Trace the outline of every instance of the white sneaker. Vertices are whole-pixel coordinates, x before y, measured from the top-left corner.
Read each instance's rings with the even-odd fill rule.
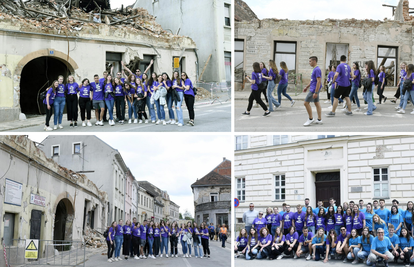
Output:
[[[99,123],[100,126],[104,126],[104,123],[102,119]]]
[[[396,106],[395,109],[398,110],[400,109],[400,106]]]
[[[306,126],[308,126],[315,122],[315,119],[310,120],[309,118],[303,125]]]
[[[195,258],[198,258],[198,256],[195,256]],[[200,256],[200,258],[201,258],[201,257]]]
[[[131,124],[132,122],[132,120],[130,118],[128,121],[128,124]]]
[[[141,120],[139,120],[139,124],[142,124],[144,122]]]
[[[45,131],[53,131],[53,128],[49,127],[47,127],[46,126]],[[413,112],[413,114],[414,114],[414,113]]]
[[[134,259],[138,260],[140,258],[138,256],[134,256]]]
[[[160,120],[157,120],[156,122],[157,126],[160,122]]]
[[[115,258],[114,261],[118,261],[118,258]]]
[[[144,255],[141,257],[144,259],[148,258]]]
[[[294,105],[296,101],[294,100],[292,100],[291,103],[291,107],[293,107],[293,105]]]
[[[60,123],[58,126],[60,129],[63,129],[63,127]]]
[[[146,119],[145,121],[146,125],[148,123],[148,119]]]
[[[155,120],[150,121],[153,123],[155,123]]]
[[[283,255],[279,255],[277,258],[277,260],[279,260],[283,258]]]
[[[90,121],[88,121],[87,124],[88,127],[91,127],[92,125]]]
[[[346,108],[346,102],[344,100],[343,107],[344,108]]]
[[[364,110],[367,110],[368,108],[369,107],[365,107]]]
[[[168,254],[166,254],[166,258],[169,258]]]
[[[330,103],[330,100],[326,100],[326,101],[323,102],[325,103]]]
[[[112,260],[110,259],[106,260],[111,263],[112,263]]]
[[[113,119],[112,122],[111,126],[115,126],[115,123]]]
[[[326,108],[331,110],[333,106],[332,105],[328,107],[329,108]]]
[[[135,124],[139,121],[137,119],[134,119],[134,124]]]
[[[298,258],[295,252],[294,254],[294,259],[297,259]]]
[[[86,124],[83,120],[82,125],[82,127],[86,127]]]
[[[152,259],[156,259],[154,255],[151,255],[151,257]]]
[[[141,260],[143,256],[141,255],[139,257]]]
[[[161,259],[163,256],[163,254],[161,254],[160,257]]]
[[[118,257],[118,260],[121,261],[122,261],[122,258]]]
[[[95,126],[99,126],[99,121],[96,121],[95,124]]]
[[[413,114],[414,116],[414,111],[413,111],[409,114]]]
[[[178,255],[178,254],[176,254],[175,256],[177,259]]]
[[[405,110],[401,109],[396,112],[400,114],[405,114]]]
[[[173,118],[173,120],[171,120],[171,124],[176,124],[176,122]]]
[[[167,121],[166,120],[166,124],[170,124],[171,123],[171,119]]]
[[[167,124],[166,121],[162,120],[164,121],[162,121],[164,126]]]
[[[191,258],[192,257],[190,253],[189,258]]]
[[[180,127],[182,127],[184,125],[180,123],[176,124]]]
[[[311,260],[311,255],[309,253],[308,256],[306,258],[307,262],[309,260]]]
[[[354,111],[357,112],[361,112],[361,110],[362,109],[358,108]]]
[[[56,130],[57,130],[57,125],[54,125],[53,129]]]
[[[314,118],[314,123],[317,124],[323,124],[322,118],[321,120],[316,120],[318,119],[315,120]]]

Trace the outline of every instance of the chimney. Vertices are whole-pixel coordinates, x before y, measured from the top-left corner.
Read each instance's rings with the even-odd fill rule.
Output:
[[[226,157],[223,157],[223,161],[227,160],[226,159]]]
[[[409,12],[409,0],[403,0],[403,15],[404,21],[411,21],[411,18]]]

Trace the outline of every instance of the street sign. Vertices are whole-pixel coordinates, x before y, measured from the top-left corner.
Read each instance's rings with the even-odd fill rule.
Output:
[[[238,198],[235,198],[234,201],[234,206],[236,209],[239,205],[239,201]]]
[[[38,257],[38,246],[39,240],[33,239],[26,239],[25,246],[25,258],[28,259],[37,259]]]
[[[177,57],[175,57],[174,60],[174,68],[179,68],[179,63],[180,59]]]

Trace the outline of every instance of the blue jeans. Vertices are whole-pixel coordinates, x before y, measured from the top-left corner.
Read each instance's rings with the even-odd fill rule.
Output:
[[[165,247],[165,253],[168,254],[168,237],[161,237],[161,255],[163,252]]]
[[[404,111],[406,107],[409,99],[411,99],[411,100],[413,104],[414,95],[414,91],[410,90],[412,91],[407,91],[405,92],[403,104],[402,108]]]
[[[291,101],[292,101],[291,97],[286,93],[287,89],[288,83],[284,84],[279,84],[278,87],[277,91],[278,97],[278,103],[282,104],[281,103],[281,96],[282,94],[286,97]]]
[[[375,85],[373,82],[372,86],[372,90],[370,91],[365,91],[364,95],[364,99],[368,104],[368,108],[367,115],[371,115],[374,113],[372,113],[376,108],[376,107],[373,103],[372,97],[374,89],[375,89]]]
[[[340,229],[342,226],[336,225],[335,226],[335,230],[337,234],[338,237],[340,234],[341,234]]]
[[[334,84],[332,84],[331,91],[330,96],[331,94],[330,100],[331,98],[331,104],[332,106],[334,101],[335,95],[335,88]],[[343,99],[341,98],[339,98],[338,101],[339,103],[343,103]]]
[[[115,258],[118,258],[120,256],[120,252],[123,241],[123,235],[121,236],[115,236]]]
[[[249,249],[246,249],[246,260],[250,260],[251,258],[249,255]],[[252,251],[252,255],[253,254],[257,255],[258,251],[257,249],[253,249]]]
[[[174,120],[175,119],[174,115],[174,111],[172,107],[173,101],[172,94],[167,94],[166,98],[167,102],[168,111],[169,117],[170,120]],[[171,89],[169,90],[173,90],[175,89]]]
[[[114,105],[114,101],[113,99],[111,100],[105,100],[106,105],[108,109],[109,117],[110,120],[113,120],[113,113]]]
[[[353,257],[352,256],[350,251],[347,256],[348,260],[351,260],[356,258],[358,253],[360,250],[360,248],[355,247],[354,246],[353,251],[355,258]]]
[[[308,231],[313,233],[314,235],[315,233],[315,226],[309,226],[308,229]]]
[[[154,101],[157,109],[157,112],[158,120],[165,120],[165,116],[164,105],[160,105],[160,101],[159,99]]]
[[[358,96],[358,92],[357,92],[359,88],[358,87],[355,83],[356,82],[352,82],[352,87],[350,95],[350,101],[352,102],[354,96],[355,98],[355,100],[357,104],[358,108],[360,108],[360,102]]]
[[[315,261],[319,261],[321,257],[321,255],[323,255],[326,249],[325,246],[316,246],[315,251]]]
[[[181,239],[181,243],[184,256],[186,253],[187,255],[187,242],[182,240]]]
[[[154,105],[150,103],[150,98],[152,97],[148,96],[146,98],[146,102],[149,112],[151,119],[151,121],[155,121],[156,119],[154,107]]]
[[[153,247],[154,239],[152,239],[148,238],[149,247],[148,245],[149,249],[149,255],[153,255]]]
[[[191,245],[186,242],[188,249],[188,254],[191,255]]]
[[[266,250],[264,250],[266,249],[262,250],[262,252],[257,252],[257,259],[260,259],[265,258],[265,260],[267,256],[269,256]],[[265,254],[265,256],[264,256],[261,254]]]
[[[127,100],[128,104],[128,117],[129,119],[133,119],[132,112],[134,115],[136,120],[138,118],[137,113],[135,106],[135,105],[132,104],[132,106],[129,100]]]
[[[201,236],[198,236],[198,240],[199,240],[198,244],[194,243],[194,248],[196,258],[198,256],[202,257],[203,255],[201,241]],[[199,250],[199,254],[198,252]]]
[[[402,92],[403,90],[403,83],[401,80],[400,85],[400,96],[401,98],[399,106],[401,109],[403,106],[403,104],[405,100],[405,97]]]
[[[180,97],[180,101],[175,103],[177,115],[177,119],[179,123],[184,124],[183,119],[182,105],[183,99],[183,92],[178,92],[178,93]]]
[[[54,125],[61,124],[62,124],[63,112],[66,102],[65,97],[56,97],[53,104],[54,106]]]
[[[363,260],[368,258],[369,253],[365,251],[361,250],[357,253],[357,256],[358,258]]]
[[[271,228],[271,233],[274,238],[275,232],[277,227],[280,227],[276,225],[273,225]]]
[[[272,80],[268,82],[267,91],[267,95],[269,103],[272,103],[278,107],[280,106],[280,103],[276,101],[277,100],[273,97],[272,93],[274,90],[276,83]],[[273,112],[273,105],[269,105],[269,111]]]

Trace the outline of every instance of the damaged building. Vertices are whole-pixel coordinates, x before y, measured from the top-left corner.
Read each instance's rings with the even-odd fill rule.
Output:
[[[44,152],[32,141],[26,136],[10,136],[2,135],[0,139],[0,169],[2,174],[0,192],[1,197],[4,201],[0,201],[0,234],[4,239],[1,245],[5,244],[8,249],[18,246],[16,239],[28,239],[53,240],[56,244],[59,240],[84,241],[84,233],[94,229],[102,229],[106,226],[107,212],[107,194],[99,189],[95,184],[84,175],[65,168],[46,156]],[[54,250],[52,243],[42,242],[39,246],[39,258],[45,257],[46,250],[50,249]],[[19,257],[24,260],[24,249],[20,248]],[[4,257],[0,257],[0,266],[5,266]],[[55,247],[59,250],[63,247]]]
[[[231,218],[230,214],[231,208],[231,163],[232,162],[223,157],[223,161],[210,172],[203,177],[199,179],[194,183],[191,186],[194,197],[195,215],[195,220],[199,225],[203,222],[210,223],[222,225],[223,223],[227,225],[229,230],[231,229]]]
[[[322,70],[323,77],[327,77],[327,70],[330,65],[339,65],[339,59],[341,55],[347,55],[348,65],[358,61],[363,77],[365,73],[365,61],[373,60],[377,68],[381,65],[385,65],[388,82],[388,86],[394,86],[398,83],[399,65],[403,62],[411,63],[413,59],[413,17],[409,15],[409,0],[400,0],[398,6],[394,7],[394,19],[378,21],[367,19],[363,20],[349,19],[340,20],[334,19],[301,21],[275,18],[259,20],[246,3],[241,0],[235,0],[235,72],[236,90],[251,88],[243,85],[243,73],[246,72],[249,76],[253,69],[252,66],[254,62],[264,62],[268,64],[269,59],[274,59],[279,69],[280,61],[285,61],[289,70],[289,84],[302,79],[303,85],[309,82],[312,69],[309,65],[308,60],[310,56],[318,56],[318,65]]]
[[[86,78],[93,80],[94,74],[99,74],[101,78],[103,71],[114,67],[114,72],[121,71],[121,61],[125,62],[133,72],[137,67],[143,72],[152,59],[154,63],[149,71],[158,73],[167,72],[170,76],[174,70],[185,71],[191,80],[197,80],[197,55],[196,44],[191,38],[178,35],[165,31],[145,9],[139,7],[119,10],[100,10],[99,22],[94,21],[94,12],[87,13],[83,10],[74,6],[60,5],[53,1],[32,1],[28,2],[5,0],[0,3],[0,122],[18,119],[21,112],[27,115],[44,114],[44,108],[39,97],[39,93],[47,88],[61,74],[66,79],[69,74],[73,74],[77,83]],[[174,65],[175,57],[179,60],[180,65]],[[70,5],[70,1],[65,2]]]

